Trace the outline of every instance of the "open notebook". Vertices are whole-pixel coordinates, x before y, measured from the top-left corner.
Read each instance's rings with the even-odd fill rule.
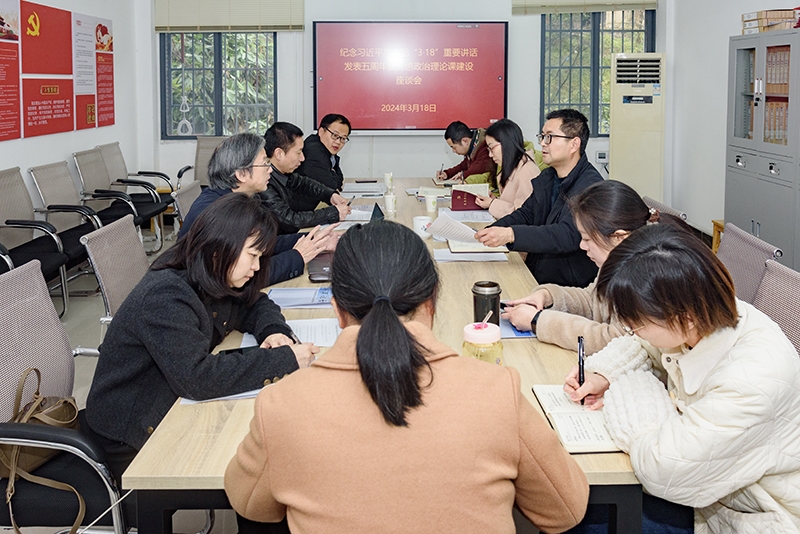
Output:
[[[587,410],[581,405],[572,401],[564,391],[562,385],[534,385],[532,389],[547,418],[555,430],[564,448],[571,453],[619,452],[620,450],[614,442],[606,427],[604,416],[602,410],[594,411]]]

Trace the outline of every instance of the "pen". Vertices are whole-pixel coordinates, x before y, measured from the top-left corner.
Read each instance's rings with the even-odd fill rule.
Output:
[[[347,202],[347,206],[350,206],[355,197],[355,195]]]
[[[584,344],[584,340],[583,336],[578,336],[578,378],[579,386],[583,385],[585,380],[584,367],[585,353]],[[582,397],[581,401],[581,405],[584,405],[584,400]]]
[[[291,332],[291,337],[295,344],[301,344],[301,342],[300,340],[294,332]]]
[[[443,171],[443,169],[444,163],[442,163],[440,171],[440,175]]]

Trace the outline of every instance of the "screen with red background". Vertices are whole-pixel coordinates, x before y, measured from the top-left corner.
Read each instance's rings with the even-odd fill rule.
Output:
[[[460,120],[472,128],[485,127],[506,115],[506,62],[507,22],[462,23],[446,22],[314,22],[315,53],[315,125],[328,113],[343,114],[349,119],[354,130],[394,130],[425,129],[444,130],[452,121]]]

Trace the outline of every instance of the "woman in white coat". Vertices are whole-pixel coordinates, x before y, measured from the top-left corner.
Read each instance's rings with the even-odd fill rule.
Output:
[[[614,339],[606,348],[587,359],[585,383],[579,387],[575,370],[566,379],[565,390],[577,401],[583,398],[593,410],[603,405],[606,420],[617,445],[630,454],[632,466],[647,493],[668,501],[693,508],[696,533],[800,533],[800,358],[780,328],[763,313],[735,297],[731,277],[710,249],[691,234],[661,224],[636,230],[610,253],[597,279],[596,290],[631,335]],[[648,523],[646,508],[643,532],[673,532]]]

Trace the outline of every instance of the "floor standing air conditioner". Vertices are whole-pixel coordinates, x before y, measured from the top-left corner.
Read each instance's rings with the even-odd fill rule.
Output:
[[[612,62],[611,81],[609,178],[629,184],[642,196],[648,196],[659,201],[663,201],[664,133],[665,115],[664,92],[665,55],[660,53],[615,54]]]

